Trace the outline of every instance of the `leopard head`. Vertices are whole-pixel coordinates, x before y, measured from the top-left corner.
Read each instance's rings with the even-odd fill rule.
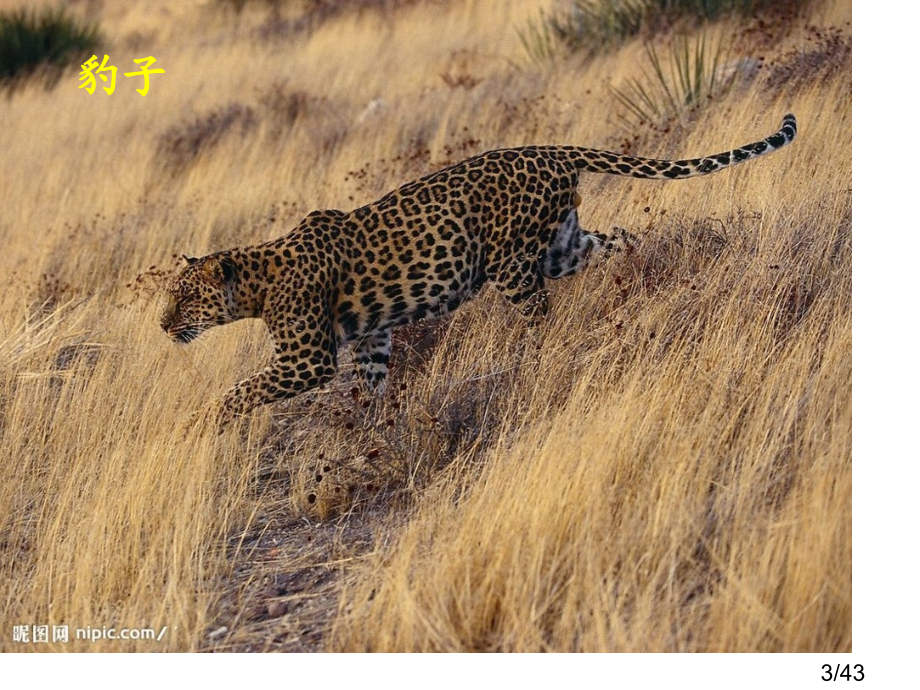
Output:
[[[210,327],[230,323],[238,318],[233,297],[235,284],[237,280],[237,268],[231,259],[224,254],[214,254],[202,258],[184,257],[186,264],[170,285],[167,294],[167,303],[160,320],[160,325],[170,338],[181,343],[190,342]]]

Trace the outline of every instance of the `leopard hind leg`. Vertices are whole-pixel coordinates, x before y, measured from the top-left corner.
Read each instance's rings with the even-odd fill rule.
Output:
[[[631,251],[638,239],[626,230],[616,227],[608,234],[591,232],[583,228],[579,223],[576,209],[571,209],[560,225],[542,261],[541,270],[544,276],[551,279],[556,279],[571,275],[582,270],[587,266],[592,255],[599,253],[604,259],[616,254]]]

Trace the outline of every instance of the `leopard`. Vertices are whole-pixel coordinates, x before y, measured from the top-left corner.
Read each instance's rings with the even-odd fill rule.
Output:
[[[337,373],[339,347],[350,345],[358,381],[365,390],[381,395],[389,368],[393,329],[420,320],[448,316],[489,282],[525,317],[538,320],[549,309],[545,280],[562,278],[583,270],[594,256],[605,258],[634,250],[635,235],[617,226],[605,234],[583,228],[578,219],[580,173],[598,173],[652,180],[677,180],[707,175],[773,152],[794,141],[798,126],[795,116],[787,113],[775,134],[719,154],[683,160],[660,160],[571,145],[539,145],[490,150],[400,186],[373,202],[348,212],[330,209],[313,211],[281,238],[195,257],[183,256],[184,265],[170,283],[159,324],[169,338],[181,344],[190,343],[209,328],[249,318],[263,319],[273,341],[274,359],[261,371],[235,384],[216,405],[219,426],[264,404],[289,398],[331,382]]]

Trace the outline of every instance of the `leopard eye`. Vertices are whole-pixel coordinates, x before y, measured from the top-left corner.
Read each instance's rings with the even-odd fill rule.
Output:
[[[184,296],[176,299],[176,310],[182,312],[187,311],[192,300],[189,296]]]

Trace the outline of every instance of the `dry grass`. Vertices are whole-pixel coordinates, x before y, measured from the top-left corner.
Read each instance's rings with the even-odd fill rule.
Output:
[[[542,3],[478,1],[399,3],[337,15],[300,31],[294,4],[282,6],[283,32],[270,8],[218,13],[208,3],[106,2],[99,16],[120,72],[148,54],[167,70],[142,99],[130,80],[119,81],[113,96],[78,91],[76,72],[52,90],[24,89],[0,101],[2,273],[8,286],[0,295],[0,434],[5,480],[0,488],[0,606],[5,631],[16,625],[70,625],[71,642],[24,646],[3,634],[0,648],[114,651],[263,650],[850,651],[851,645],[851,98],[849,3],[827,0],[778,35],[742,34],[765,65],[753,82],[651,137],[624,130],[616,117],[612,89],[631,75],[642,46],[589,63],[561,61],[549,68],[527,65],[515,31]],[[401,332],[389,399],[366,408],[343,379],[318,394],[259,410],[235,435],[186,425],[196,412],[271,354],[261,323],[235,324],[180,349],[157,328],[158,290],[180,253],[197,254],[279,235],[313,207],[353,208],[419,174],[484,149],[527,143],[583,143],[664,157],[710,153],[769,133],[789,109],[799,117],[800,137],[787,151],[718,176],[672,184],[586,176],[582,219],[588,227],[628,226],[644,240],[635,255],[553,284],[552,314],[531,331],[489,290],[447,321]],[[162,641],[79,641],[74,631],[85,626],[168,629]]]

